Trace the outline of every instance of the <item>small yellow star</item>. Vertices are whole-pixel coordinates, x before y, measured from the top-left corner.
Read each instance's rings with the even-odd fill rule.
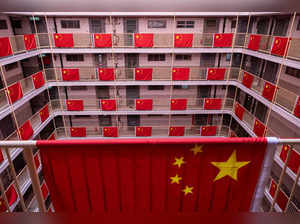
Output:
[[[176,72],[176,69],[173,69],[173,72]]]
[[[181,191],[184,192],[184,195],[190,194],[194,193],[192,192],[193,188],[194,187],[190,187],[187,185],[184,187],[186,188]]]
[[[176,39],[180,39],[180,36],[178,35],[177,34]]]
[[[137,40],[139,37],[139,35],[136,35]]]
[[[177,164],[178,168],[182,167],[180,166],[185,163],[184,158],[185,157],[181,157],[179,158],[175,157],[175,162],[173,164],[175,167]]]
[[[203,146],[204,145],[200,145],[196,144],[192,149],[189,150],[191,151],[195,154],[193,155],[196,155],[201,152],[203,152],[202,148]]]
[[[182,177],[178,176],[178,174],[175,175],[177,176],[171,177],[170,176],[171,182],[172,185],[174,183],[179,184],[180,182],[181,179],[182,181]]]

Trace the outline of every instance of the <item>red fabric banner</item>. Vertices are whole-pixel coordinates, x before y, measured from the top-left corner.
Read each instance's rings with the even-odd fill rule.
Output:
[[[33,81],[35,89],[41,88],[45,83],[44,77],[42,72],[39,72],[35,74],[31,77],[33,77]]]
[[[277,196],[276,203],[282,210],[285,210],[288,200],[288,198],[284,192],[283,192],[280,188]],[[277,187],[277,185],[273,179],[272,179],[269,190],[270,195],[274,198]]]
[[[136,110],[152,110],[153,106],[153,100],[151,99],[136,99]]]
[[[104,127],[103,130],[103,136],[106,137],[118,137],[118,131],[117,127]]]
[[[135,33],[134,35],[134,39],[135,47],[140,48],[152,48],[154,43],[154,34],[152,33]]]
[[[255,134],[259,137],[263,137],[265,132],[266,128],[263,123],[262,123],[258,120],[256,119],[255,121],[253,130]]]
[[[7,211],[7,207],[6,206],[5,201],[0,195],[0,212],[4,212]]]
[[[7,190],[5,194],[8,201],[9,206],[13,205],[15,201],[16,202],[18,198],[18,195],[13,184],[7,189]]]
[[[214,34],[214,39],[213,46],[216,47],[232,47],[233,37],[233,33],[216,33],[218,34]]]
[[[98,68],[98,70],[99,80],[104,81],[114,81],[115,79],[114,69],[112,68]]]
[[[184,125],[183,127],[175,126],[177,127],[173,126],[169,128],[169,136],[184,136],[185,134],[185,129]]]
[[[95,33],[94,36],[94,46],[97,48],[108,48],[112,47],[112,35],[110,34],[99,33]]]
[[[60,33],[54,33],[56,34],[52,34],[54,35],[54,39],[55,47],[69,48],[73,48],[74,46],[73,34],[71,33],[64,33],[66,34]]]
[[[117,107],[116,104],[116,100],[112,99],[101,99],[100,101],[101,105],[101,109],[104,111],[115,111]]]
[[[264,88],[262,94],[263,97],[272,102],[276,89],[276,86],[272,85],[271,83],[265,82]]]
[[[248,49],[256,51],[259,50],[260,43],[261,39],[261,35],[250,34],[250,36],[248,44]]]
[[[34,157],[34,161],[36,169],[38,169],[40,165],[40,162],[39,157],[37,152],[36,155]]]
[[[217,132],[217,126],[203,126],[201,129],[201,136],[216,136]]]
[[[47,104],[40,112],[41,123],[42,122],[44,122],[49,116],[49,108]]]
[[[243,120],[243,115],[245,110],[240,104],[236,103],[235,108],[235,115],[241,120]]]
[[[175,138],[160,138],[156,139],[126,139],[82,140],[38,141],[37,146],[40,150],[45,180],[49,189],[53,205],[56,212],[103,212],[113,214],[123,212],[132,214],[139,212],[157,213],[162,212],[174,213],[181,212],[206,212],[210,211],[221,212],[245,212],[249,210],[256,187],[265,153],[266,145],[266,139],[246,138],[208,138],[204,139],[194,138],[189,139]]]
[[[299,118],[300,118],[300,96],[298,96],[298,99],[296,103],[294,111],[294,115]]]
[[[174,34],[174,47],[177,48],[188,48],[193,47],[193,34]]]
[[[205,98],[204,103],[204,109],[207,110],[220,110],[222,107],[222,99],[216,98]]]
[[[4,159],[2,152],[2,149],[0,147],[0,165],[1,163]]]
[[[36,49],[36,45],[35,36],[34,34],[26,34],[25,33],[24,38],[25,49],[28,50]]]
[[[187,106],[187,99],[171,99],[171,108],[169,109],[174,110],[186,110]]]
[[[71,137],[86,137],[86,127],[71,127],[70,129],[70,133]]]
[[[148,136],[152,136],[152,127],[136,127],[136,136],[139,137]]]
[[[67,110],[70,111],[83,111],[84,109],[83,100],[66,100]]]
[[[76,81],[80,80],[79,71],[79,69],[66,69],[64,68],[61,70],[62,76],[63,81]]]
[[[152,76],[153,70],[152,68],[135,68],[135,80],[149,81],[152,80]]]
[[[8,56],[13,54],[10,42],[8,37],[1,37],[0,40],[0,57],[3,57]]]
[[[287,51],[288,45],[287,47],[289,40],[288,42],[289,38],[285,37],[274,37],[274,40],[273,45],[271,51],[272,54],[280,56],[284,56],[285,55],[285,51]]]
[[[296,175],[298,171],[298,170],[300,166],[300,154],[296,151],[293,149],[292,149],[288,164],[288,166]],[[280,155],[280,157],[284,163],[286,161],[287,155],[290,148],[291,147],[287,145],[283,145],[282,148]]]
[[[30,122],[29,120],[27,121],[19,128],[19,132],[21,136],[20,136],[22,140],[26,140],[30,139],[30,138],[33,134],[33,130]]]
[[[253,81],[254,77],[248,73],[246,72],[244,72],[242,83],[242,84],[248,88],[251,88]]]
[[[55,133],[51,134],[51,136],[47,139],[50,140],[56,140],[55,135]]]
[[[207,80],[224,80],[225,76],[226,68],[208,68],[207,73]]]
[[[18,82],[8,87],[8,94],[10,101],[10,103],[14,103],[15,102],[23,97],[23,93],[22,88],[20,82]]]
[[[42,194],[43,196],[43,198],[45,201],[49,193],[48,189],[45,183],[43,183],[41,187]]]
[[[190,68],[173,68],[172,71],[172,80],[175,81],[180,81],[189,80],[189,78]]]

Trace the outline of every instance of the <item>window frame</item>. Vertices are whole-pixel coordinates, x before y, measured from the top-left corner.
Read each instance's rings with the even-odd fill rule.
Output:
[[[162,61],[166,61],[166,55],[164,54],[148,54],[147,60],[149,61],[147,62],[153,62]]]
[[[64,29],[80,29],[80,20],[60,20],[61,28]]]
[[[83,62],[84,60],[84,54],[66,54],[66,61],[71,62]]]
[[[0,19],[0,30],[7,30],[8,29],[8,25],[6,20],[4,19]]]
[[[148,29],[163,29],[167,28],[167,20],[152,19],[147,21],[147,25]],[[162,26],[157,26],[159,25],[154,26],[152,25],[156,23],[162,23]]]
[[[188,28],[192,29],[195,28],[195,20],[179,20],[177,21],[176,22],[176,28]]]

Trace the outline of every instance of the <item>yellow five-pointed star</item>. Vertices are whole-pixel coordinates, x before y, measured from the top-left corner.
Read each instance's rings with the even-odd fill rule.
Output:
[[[202,148],[203,146],[204,145],[200,145],[196,144],[192,149],[189,150],[191,151],[195,154],[193,155],[196,155],[201,152],[203,152]]]
[[[174,183],[179,184],[180,182],[181,179],[182,181],[182,177],[178,176],[178,174],[175,175],[177,176],[171,177],[170,176],[171,182],[172,185]]]
[[[233,151],[233,152],[226,162],[211,162],[212,164],[218,168],[219,168],[219,172],[217,176],[215,177],[214,181],[218,180],[226,176],[228,176],[237,181],[237,175],[239,168],[241,168],[251,162],[249,161],[244,161],[238,162],[236,159],[236,150]]]
[[[185,163],[185,161],[183,161],[184,157],[180,157],[180,158],[175,157],[175,162],[173,164],[175,167],[177,165],[180,169],[181,165]]]
[[[184,192],[184,195],[190,194],[194,193],[192,192],[193,188],[194,187],[189,187],[187,184],[184,189],[181,191]]]

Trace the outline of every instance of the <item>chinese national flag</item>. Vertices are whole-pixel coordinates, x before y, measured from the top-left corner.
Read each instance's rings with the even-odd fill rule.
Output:
[[[151,99],[136,99],[136,110],[152,110],[153,106],[153,100]]]
[[[99,80],[104,81],[114,81],[115,79],[114,69],[112,68],[99,68],[98,70]]]
[[[233,38],[233,34],[231,33],[220,33],[218,34],[214,34],[214,45],[212,46],[217,47],[232,47]]]
[[[7,56],[12,55],[13,52],[12,51],[11,45],[8,37],[1,37],[0,40],[0,57],[4,57]]]
[[[261,37],[262,36],[258,35],[251,34],[249,39],[248,48],[248,49],[256,51],[259,50],[260,43],[261,39]]]
[[[94,36],[94,44],[96,48],[107,48],[112,47],[112,36],[111,34],[95,33]]]
[[[178,81],[189,80],[189,78],[190,68],[173,68],[172,71],[172,80],[174,81]]]
[[[264,136],[265,130],[266,128],[263,123],[262,123],[256,119],[255,121],[253,130],[255,134],[259,137],[260,137]]]
[[[296,151],[293,149],[292,149],[288,164],[288,167],[296,174],[297,174],[298,170],[300,166],[300,154]],[[283,145],[282,148],[281,152],[280,157],[284,163],[286,161],[287,155],[290,148],[291,147],[287,145]]]
[[[8,88],[8,95],[11,103],[13,103],[22,98],[23,96],[22,88],[20,83],[18,82],[14,84],[9,87]]]
[[[288,46],[288,42],[289,38],[283,37],[275,37],[274,40],[273,45],[271,51],[272,54],[280,56],[284,56],[285,55],[285,51],[287,51]]]
[[[0,213],[7,211],[7,208],[4,200],[0,195]]]
[[[140,48],[149,48],[153,47],[154,34],[152,33],[135,33],[134,35],[134,39],[135,47]]]
[[[244,72],[242,83],[242,84],[248,88],[251,88],[253,81],[254,77],[248,73],[246,72]]]
[[[118,131],[117,127],[104,127],[103,130],[103,136],[106,137],[118,137]]]
[[[74,45],[73,34],[71,33],[64,33],[66,34],[59,33],[61,34],[57,33],[56,34],[52,34],[54,35],[54,39],[55,47],[70,48],[74,47]]]
[[[268,100],[272,102],[273,98],[275,93],[276,87],[270,83],[266,82],[264,88],[263,93],[262,91],[262,96]]]
[[[205,99],[204,108],[206,110],[220,110],[222,107],[222,99],[212,98],[207,98]]]
[[[13,205],[14,201],[15,203],[18,197],[18,195],[13,184],[12,184],[8,189],[5,194],[6,194],[6,198],[7,198],[9,206]]]
[[[70,129],[70,133],[71,137],[86,137],[86,127],[71,127]]]
[[[171,99],[171,110],[186,110],[187,106],[187,99]]]
[[[174,34],[174,47],[177,48],[189,48],[193,46],[193,34]]]
[[[284,211],[286,207],[288,201],[288,197],[283,192],[280,188],[277,196],[276,202],[280,208]],[[272,179],[269,190],[270,195],[274,198],[277,187],[277,185],[273,179]]]
[[[294,111],[294,115],[299,118],[300,118],[300,97],[298,97],[297,103],[296,103]]]
[[[235,108],[235,115],[241,120],[243,120],[243,115],[245,110],[240,104],[236,103]]]
[[[201,129],[201,136],[216,136],[217,132],[217,126],[203,126]]]
[[[207,73],[207,80],[224,80],[225,76],[226,68],[208,68]]]
[[[39,159],[38,152],[34,157],[34,161],[36,169],[38,169],[40,165],[40,160]]]
[[[30,122],[29,120],[27,121],[19,128],[19,132],[21,136],[21,138],[22,140],[26,140],[30,139],[30,138],[33,134],[33,130]]]
[[[44,76],[43,78],[43,73],[41,72],[39,72],[35,74],[31,77],[33,77],[33,81],[35,89],[41,88],[45,83]]]
[[[2,152],[2,149],[0,147],[0,165],[1,163],[4,159]]]
[[[25,34],[24,37],[24,42],[26,50],[31,50],[36,48],[35,35],[33,34]]]
[[[115,111],[116,109],[116,100],[112,99],[102,99],[101,101],[100,99],[101,105],[101,109],[104,111]]]
[[[66,100],[67,108],[68,111],[83,111],[84,107],[83,102],[83,100]]]
[[[185,134],[185,128],[183,125],[182,127],[178,126],[174,127],[176,126],[173,126],[169,128],[169,136],[184,136]]]
[[[151,68],[135,68],[135,80],[142,81],[151,81],[152,79],[152,75],[153,69]]]
[[[49,108],[47,104],[40,112],[41,123],[42,122],[44,122],[49,116]]]
[[[41,187],[41,189],[44,200],[46,199],[49,193],[48,189],[45,183],[43,183]]]
[[[63,69],[61,70],[62,74],[63,81],[76,81],[80,80],[79,73],[79,69]]]
[[[148,136],[152,136],[152,127],[136,127],[136,136],[139,137]]]

